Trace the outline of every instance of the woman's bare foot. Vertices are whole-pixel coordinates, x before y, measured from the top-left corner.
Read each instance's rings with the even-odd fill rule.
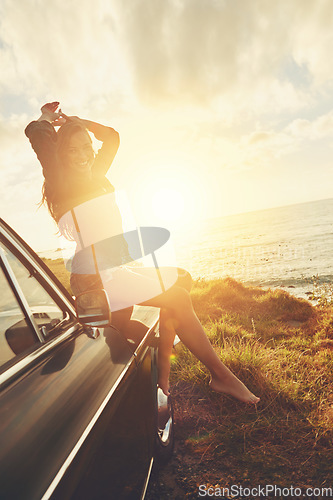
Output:
[[[169,378],[164,379],[159,376],[158,379],[158,386],[163,392],[166,396],[168,396],[170,395],[169,384]]]
[[[216,377],[212,376],[209,384],[212,390],[220,393],[224,393],[232,396],[241,401],[246,403],[257,404],[260,399],[253,394],[249,390],[228,368],[222,380]]]
[[[170,356],[163,353],[163,352],[159,351],[158,356],[158,385],[166,396],[169,396],[170,392],[169,391],[169,386],[170,364]]]

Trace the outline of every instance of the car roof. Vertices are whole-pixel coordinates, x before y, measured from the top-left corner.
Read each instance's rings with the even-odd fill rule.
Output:
[[[37,254],[28,244],[24,239],[20,237],[18,233],[8,224],[0,217],[0,232],[10,243],[14,244],[16,248],[23,248],[25,252],[29,254],[30,258],[32,258],[43,270],[52,280],[66,298],[73,304],[73,298],[63,285],[53,273],[45,263]]]

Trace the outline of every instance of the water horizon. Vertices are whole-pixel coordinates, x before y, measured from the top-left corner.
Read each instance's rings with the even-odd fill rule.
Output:
[[[212,279],[230,277],[242,282],[246,285],[286,289],[294,295],[307,298],[313,290],[315,279],[320,284],[330,284],[333,279],[333,265],[329,254],[333,244],[333,198],[324,199],[204,219],[199,220],[196,226],[171,232],[176,254],[177,266],[186,268],[194,278]],[[38,252],[41,257],[53,259],[62,258],[62,248]]]
[[[184,234],[175,235],[179,266],[187,266],[195,278],[204,278],[209,279],[231,277],[249,285],[285,289],[298,296],[308,297],[316,281],[320,284],[332,283],[333,276],[333,267],[330,257],[330,250],[333,244],[333,198],[329,198],[254,211],[207,219],[200,227],[200,235],[184,238]]]

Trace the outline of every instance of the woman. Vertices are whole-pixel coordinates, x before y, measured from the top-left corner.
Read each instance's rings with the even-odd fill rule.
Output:
[[[43,168],[44,180],[42,201],[46,203],[51,214],[57,223],[74,207],[107,193],[113,193],[114,189],[105,176],[119,147],[119,135],[114,129],[76,117],[68,117],[58,108],[59,102],[45,104],[41,109],[42,114],[38,119],[27,126],[25,132]],[[142,302],[138,305],[153,306],[161,309],[160,345],[159,352],[159,373],[158,384],[165,394],[169,393],[170,356],[176,329],[181,340],[198,359],[207,367],[211,374],[210,387],[217,392],[228,394],[243,402],[256,404],[259,400],[220,360],[211,345],[193,309],[189,291],[178,281],[159,294]],[[127,291],[138,285],[142,287],[150,286],[150,270],[138,270],[133,273],[126,272]],[[94,134],[97,139],[103,142],[103,146],[95,157],[88,131]],[[125,256],[129,254],[124,237],[118,245],[117,251]],[[97,272],[89,276],[92,282],[85,287],[95,288],[100,278]],[[82,277],[72,281],[73,292],[78,293],[83,282]],[[60,126],[58,132],[54,131],[56,126]]]

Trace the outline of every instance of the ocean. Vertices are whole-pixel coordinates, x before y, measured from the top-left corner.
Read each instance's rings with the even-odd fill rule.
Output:
[[[189,228],[182,227],[181,231],[170,231],[176,255],[176,265],[187,269],[194,278],[204,278],[209,279],[231,277],[247,285],[284,289],[295,296],[309,298],[314,289],[315,280],[321,287],[329,286],[333,279],[333,199],[323,200],[222,217],[201,221]],[[58,250],[41,252],[41,256],[51,258],[62,258],[62,252]]]
[[[329,286],[333,278],[333,261],[332,257],[333,241],[333,199],[329,199],[211,219],[198,223],[197,227],[188,231],[175,232],[173,236],[178,265],[189,270],[194,278],[221,278],[229,276],[246,284],[270,288],[281,288],[299,297],[309,297],[314,288],[315,280],[322,287]]]

